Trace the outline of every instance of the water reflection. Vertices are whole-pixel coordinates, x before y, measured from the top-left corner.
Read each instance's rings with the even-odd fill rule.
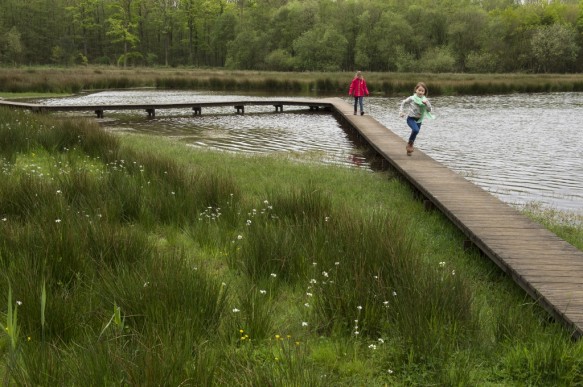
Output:
[[[583,211],[583,129],[577,115],[583,106],[583,93],[549,93],[545,94],[523,94],[496,96],[432,97],[436,119],[426,121],[416,142],[417,147],[505,202],[521,204],[534,201],[559,209]],[[322,162],[370,169],[370,162],[333,117],[326,112],[311,112],[305,109],[286,108],[285,114],[275,113],[272,106],[246,107],[246,115],[236,115],[233,106],[203,109],[202,115],[194,117],[188,109],[158,110],[155,119],[148,119],[143,111],[107,112],[103,124],[110,129],[174,137],[194,147],[249,153],[292,152],[302,157]],[[130,91],[108,91],[70,98],[42,101],[48,104],[73,104],[166,103],[244,100],[257,97],[204,92],[134,90]],[[399,98],[368,97],[365,110],[404,139],[408,137],[409,130],[404,121],[398,117]]]

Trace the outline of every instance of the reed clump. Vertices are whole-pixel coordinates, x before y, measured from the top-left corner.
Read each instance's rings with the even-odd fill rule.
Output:
[[[124,69],[106,66],[82,66],[70,68],[36,67],[32,68],[0,68],[0,92],[11,93],[37,92],[42,93],[74,93],[91,90],[149,87],[164,89],[260,92],[312,95],[345,95],[348,91],[348,86],[354,74],[345,72],[283,72],[229,71],[218,69],[180,68],[138,68]],[[468,94],[475,95],[513,93],[562,92],[583,92],[583,76],[579,74],[439,74],[425,73],[364,73],[369,89],[373,94],[389,96],[409,94],[418,81],[422,80],[430,84],[432,95],[457,95]]]
[[[499,384],[577,384],[583,381],[580,344],[570,341],[569,333],[546,319],[546,314],[492,264],[475,252],[462,250],[463,236],[439,213],[424,211],[422,204],[412,200],[412,191],[388,173],[374,174],[344,168],[297,163],[270,157],[251,157],[196,151],[166,140],[106,133],[93,121],[71,120],[0,109],[0,265],[3,274],[0,278],[0,368],[5,385],[91,385],[95,384],[174,385],[194,383],[208,385],[394,385],[415,384],[470,385],[488,382]]]

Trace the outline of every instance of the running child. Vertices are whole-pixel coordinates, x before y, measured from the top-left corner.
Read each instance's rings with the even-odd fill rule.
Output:
[[[419,132],[424,119],[427,117],[432,118],[431,113],[432,108],[430,102],[427,98],[428,92],[427,86],[423,82],[419,82],[415,87],[414,94],[401,102],[400,109],[400,117],[407,115],[407,124],[411,129],[411,133],[406,146],[406,151],[408,156],[411,156],[414,150],[414,142]]]

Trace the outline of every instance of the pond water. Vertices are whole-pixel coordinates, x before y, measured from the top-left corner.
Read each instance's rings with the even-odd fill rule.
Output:
[[[547,93],[486,96],[437,97],[431,98],[436,119],[425,121],[416,142],[416,147],[484,189],[510,204],[522,204],[535,202],[547,207],[583,213],[583,125],[579,116],[583,111],[583,93]],[[189,109],[157,110],[155,119],[148,119],[144,111],[105,111],[105,118],[100,120],[105,127],[112,130],[152,134],[176,138],[191,146],[237,152],[254,153],[294,152],[296,156],[322,162],[371,169],[358,147],[331,114],[324,112],[312,112],[303,108],[286,107],[284,114],[275,113],[272,106],[247,106],[244,115],[237,115],[233,107],[204,108],[201,116],[193,117]],[[209,92],[134,90],[130,91],[107,91],[73,97],[38,101],[47,104],[76,104],[167,103],[221,101],[271,98]],[[365,102],[365,111],[405,140],[410,133],[405,121],[398,117],[398,108],[401,98],[368,97]]]

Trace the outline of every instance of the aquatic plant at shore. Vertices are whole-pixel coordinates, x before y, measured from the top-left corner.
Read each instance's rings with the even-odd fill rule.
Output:
[[[49,93],[77,93],[83,91],[109,89],[123,89],[149,87],[163,89],[256,92],[268,92],[273,94],[300,95],[346,95],[348,84],[354,75],[350,72],[291,72],[229,71],[221,69],[165,68],[139,68],[124,69],[106,66],[81,66],[72,68],[46,67],[16,68],[0,68],[0,93],[24,93],[28,92]],[[366,74],[368,87],[372,94],[388,96],[409,94],[419,79],[431,80],[431,95],[474,95],[520,93],[583,91],[583,76],[578,74],[475,74],[390,73],[372,72]]]

